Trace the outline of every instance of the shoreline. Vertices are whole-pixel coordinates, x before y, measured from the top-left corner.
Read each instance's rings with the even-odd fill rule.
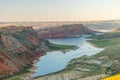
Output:
[[[48,51],[49,52],[55,51],[59,51],[64,52],[61,50],[65,50],[65,53],[70,50],[74,50],[78,49],[78,46],[70,45],[65,45],[68,46],[72,46],[74,47],[70,49],[66,49],[54,50],[48,50],[44,53],[45,54],[41,56],[37,59],[33,61],[32,68],[30,70],[30,74],[27,76],[30,77],[33,79],[35,77],[30,76],[34,73],[36,72],[34,71],[38,68],[35,64],[40,61],[40,59],[41,57],[46,55]],[[60,45],[61,45],[61,44],[57,44]],[[53,44],[53,43],[52,42],[52,44]],[[63,46],[64,45],[62,45],[62,46]],[[50,74],[51,74],[51,73],[50,72]]]
[[[46,75],[37,76],[32,79],[35,79],[41,77],[47,76],[58,73],[59,72],[63,71],[66,67],[61,70],[51,73],[45,74]],[[87,37],[85,41],[89,44],[94,47],[98,48],[100,48],[93,45],[89,43],[91,42],[88,42]],[[82,57],[81,55],[80,57]],[[96,52],[96,54],[97,54],[97,53]],[[84,56],[84,55],[83,54],[83,56]],[[91,54],[91,56],[92,56],[92,55]],[[72,60],[72,59],[71,58],[71,60]]]

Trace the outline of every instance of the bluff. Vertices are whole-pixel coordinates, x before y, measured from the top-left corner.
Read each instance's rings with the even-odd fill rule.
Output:
[[[30,66],[33,62],[33,60],[34,60],[45,54],[46,50],[45,47],[44,42],[42,42],[37,33],[34,29],[31,28],[33,27],[19,27],[11,26],[13,27],[0,28],[0,78],[7,77],[14,74],[18,73],[22,71],[24,71],[24,69]]]
[[[71,37],[79,35],[88,34],[93,34],[97,31],[94,31],[88,28],[82,24],[68,24],[70,25],[65,25],[54,27],[50,27],[42,28],[41,30],[41,28],[37,30],[38,33],[41,38],[56,38],[67,37]]]

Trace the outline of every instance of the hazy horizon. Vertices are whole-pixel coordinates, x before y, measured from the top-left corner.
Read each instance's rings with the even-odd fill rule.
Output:
[[[3,22],[7,23],[6,22],[10,23],[23,22],[41,22],[50,23],[48,22],[52,23],[52,22],[54,23],[57,22],[55,23],[60,22],[93,22],[106,21],[119,21],[120,19],[107,19],[109,20],[105,19],[107,20],[85,20],[81,21],[83,20],[79,21],[41,21],[43,20],[39,21],[0,21],[1,22],[5,23]]]
[[[56,22],[73,21],[94,21],[109,20],[113,20],[120,19],[120,0],[0,0],[0,22],[23,22],[25,21],[30,22],[34,21],[35,22]]]

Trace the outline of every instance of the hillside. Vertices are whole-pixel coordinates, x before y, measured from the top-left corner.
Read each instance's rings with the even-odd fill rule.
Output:
[[[82,23],[86,26],[89,26],[87,27],[93,29],[98,30],[114,30],[120,28],[120,20],[102,20],[104,21],[100,20],[102,21],[92,21],[84,22]]]
[[[44,51],[42,42],[39,41],[39,36],[38,38],[36,31],[31,28],[17,28],[17,29],[14,27],[10,28],[10,27],[8,28],[0,29],[0,78],[9,76],[19,72],[28,67],[29,67],[33,60],[38,58],[44,54],[45,54],[45,49]]]
[[[67,37],[71,37],[85,34],[93,34],[97,31],[94,31],[81,24],[72,24],[68,25],[64,25],[55,27],[52,27],[48,28],[50,27],[46,28],[42,28],[41,30],[41,28],[37,30],[39,35],[40,35],[41,38],[56,38]]]

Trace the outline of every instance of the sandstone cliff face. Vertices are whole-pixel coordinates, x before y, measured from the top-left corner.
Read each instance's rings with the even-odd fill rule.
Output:
[[[19,27],[19,28],[14,27],[10,28],[10,27],[8,28],[0,29],[0,78],[6,77],[14,74],[18,72],[23,71],[25,67],[28,67],[31,63],[32,65],[33,60],[38,58],[45,53],[45,50],[40,47],[44,47],[43,42],[40,42],[40,39],[36,31],[31,28],[23,28]]]
[[[67,37],[71,37],[84,34],[92,34],[96,32],[92,30],[87,28],[87,27],[81,24],[71,24],[69,25],[64,25],[56,27],[52,27],[48,28],[39,29],[38,32],[40,36],[40,37],[45,38],[54,38]]]

